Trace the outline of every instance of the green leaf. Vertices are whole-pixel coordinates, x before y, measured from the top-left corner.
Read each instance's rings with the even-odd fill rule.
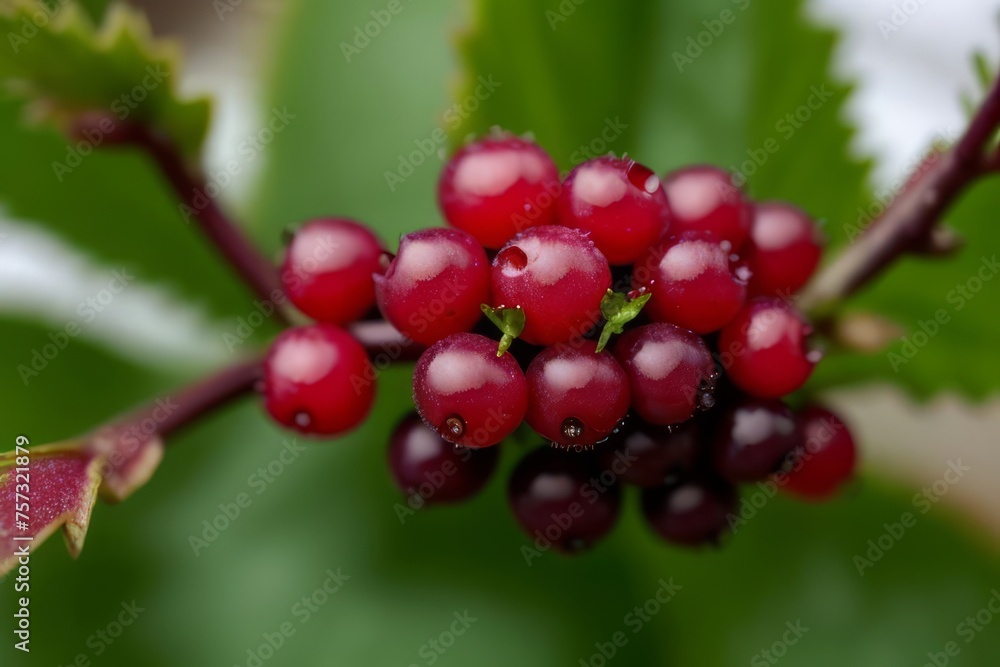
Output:
[[[520,307],[502,307],[494,308],[486,304],[481,304],[481,310],[492,323],[503,333],[498,346],[497,357],[501,357],[509,348],[513,341],[520,336],[523,331],[526,321],[526,315]]]
[[[625,325],[636,318],[644,306],[651,298],[651,293],[637,295],[633,298],[626,294],[617,293],[609,289],[601,302],[601,309],[602,315],[606,321],[601,333],[596,350],[600,352],[605,348],[613,334],[619,334],[623,333]]]
[[[75,2],[61,3],[54,11],[38,0],[3,0],[0,4],[0,33],[6,36],[10,48],[0,49],[0,79],[31,104],[31,114],[64,125],[83,111],[111,111],[118,119],[143,122],[168,134],[188,157],[197,157],[208,127],[210,108],[208,99],[182,100],[176,91],[179,75],[176,48],[166,43],[154,41],[148,24],[143,14],[123,4],[112,5],[99,28]]]

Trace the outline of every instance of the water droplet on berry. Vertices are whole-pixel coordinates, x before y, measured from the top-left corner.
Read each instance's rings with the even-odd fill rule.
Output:
[[[561,431],[564,437],[570,440],[575,440],[579,438],[583,435],[584,427],[582,423],[578,418],[571,417],[564,420],[561,426]]]
[[[733,247],[731,242],[727,240],[722,240],[719,244],[723,251],[728,253],[732,251]]]
[[[698,411],[704,411],[710,409],[715,406],[716,400],[714,394],[718,375],[716,374],[708,378],[701,380],[696,395],[696,404],[695,406]]]
[[[496,261],[503,265],[519,271],[524,269],[527,265],[528,259],[523,250],[516,246],[508,246],[499,253]]]
[[[466,427],[464,420],[460,416],[452,415],[445,420],[443,429],[445,433],[455,438],[459,438],[464,435]]]
[[[296,413],[294,417],[294,421],[297,426],[304,429],[309,427],[312,423],[312,419],[308,412],[302,411]]]
[[[627,168],[626,174],[628,179],[632,185],[644,191],[648,194],[653,194],[660,188],[660,181],[653,171],[643,165],[632,161]]]
[[[751,277],[752,277],[752,273],[749,267],[745,266],[740,266],[735,269],[734,274],[737,279],[738,280],[743,283],[748,283]]]

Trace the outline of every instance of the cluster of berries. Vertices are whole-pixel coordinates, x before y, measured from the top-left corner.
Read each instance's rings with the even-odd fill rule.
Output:
[[[450,159],[439,180],[438,202],[450,227],[425,229],[402,236],[396,255],[386,253],[374,233],[344,218],[312,221],[294,234],[281,272],[290,301],[320,324],[290,329],[277,338],[265,363],[265,407],[278,422],[307,433],[333,435],[360,425],[373,404],[375,375],[365,349],[342,326],[366,316],[376,303],[384,319],[409,340],[425,347],[412,376],[416,414],[405,418],[391,437],[389,462],[399,487],[422,502],[452,502],[470,497],[485,485],[497,465],[498,445],[525,423],[550,444],[522,458],[507,487],[513,512],[526,533],[568,552],[586,547],[608,532],[618,517],[622,484],[641,486],[643,511],[653,529],[671,542],[692,545],[716,540],[726,530],[737,507],[737,484],[777,477],[783,488],[811,498],[831,495],[854,471],[855,447],[842,421],[823,408],[809,407],[795,414],[779,399],[803,386],[821,355],[808,343],[812,330],[791,297],[810,278],[822,255],[819,228],[803,211],[782,202],[751,203],[726,171],[707,166],[686,167],[661,178],[632,159],[609,156],[582,163],[561,179],[555,162],[535,142],[501,133],[466,145]]]

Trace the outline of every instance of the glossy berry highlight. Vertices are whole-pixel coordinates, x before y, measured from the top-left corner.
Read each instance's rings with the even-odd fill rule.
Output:
[[[776,400],[747,399],[726,410],[717,426],[712,444],[714,468],[721,475],[733,482],[750,482],[764,480],[771,474],[781,470],[789,461],[789,456],[802,442],[802,432],[791,410],[781,402]]]
[[[731,484],[712,477],[704,476],[683,478],[662,486],[644,490],[642,494],[642,510],[648,524],[663,539],[675,544],[688,547],[707,545],[717,545],[729,529],[729,517],[737,511],[737,492]]]
[[[486,138],[466,145],[451,158],[441,175],[438,188],[439,205],[448,224],[471,234],[485,248],[499,249],[519,232],[531,227],[553,224],[555,219],[555,202],[561,187],[557,167],[548,154],[536,144],[515,136]]]
[[[351,323],[364,315],[375,306],[375,288],[372,275],[378,268],[383,249],[380,241],[370,229],[352,220],[341,218],[329,218],[310,221],[297,230],[292,237],[280,269],[280,277],[285,294],[300,311],[317,321],[338,324]]]
[[[620,511],[621,489],[614,480],[604,483],[601,471],[592,457],[585,454],[571,454],[544,446],[523,457],[512,474],[508,486],[508,501],[515,517],[525,533],[539,545],[551,544],[560,551],[570,553],[587,549],[608,533],[617,521]]]
[[[824,500],[834,495],[853,477],[857,461],[857,449],[849,428],[841,418],[827,409],[817,406],[809,406],[797,415],[803,441],[795,451],[792,467],[787,471],[782,488],[793,495],[810,500]]]
[[[558,226],[543,226],[529,229],[513,238],[493,259],[491,279],[492,306],[519,307],[524,311],[526,322],[521,338],[530,344],[551,345],[582,337],[597,323],[601,315],[600,304],[611,283],[611,273],[607,260],[583,232]]]
[[[589,445],[607,438],[626,415],[630,404],[630,390],[626,373],[607,350],[597,353],[595,341],[584,340],[572,345],[560,345],[547,348],[534,358],[526,371],[529,393],[529,400],[526,421],[537,432],[548,440],[563,445]]]
[[[469,331],[481,317],[480,305],[489,299],[489,264],[483,248],[467,233],[455,229],[433,228],[407,234],[401,239],[398,253],[387,265],[384,272],[374,276],[378,305],[385,319],[402,333],[418,343],[430,345],[451,334]]]
[[[425,425],[418,415],[412,414],[405,417],[397,426],[391,435],[388,454],[389,466],[394,480],[400,491],[408,495],[412,505],[453,503],[468,499],[477,494],[488,482],[492,476],[499,459],[499,447],[492,447],[475,450],[450,443]]]
[[[664,182],[664,187],[672,212],[672,234],[679,234],[690,231],[702,232],[717,241],[727,241],[731,249],[738,250],[747,239],[751,231],[752,207],[740,188],[734,186],[731,172],[708,165],[698,165],[680,169],[668,174]]]
[[[428,348],[418,359],[413,378],[413,399],[418,412],[426,424],[449,442],[473,448],[490,446],[500,442],[516,429],[523,421],[528,406],[528,389],[524,374],[510,352],[497,357],[497,341],[479,335],[465,333],[450,336]]]
[[[819,227],[807,214],[792,205],[780,202],[767,202],[756,205],[750,239],[745,248],[745,256],[751,275],[748,288],[751,296],[767,295],[786,298],[800,289],[810,279],[818,265],[822,251],[823,239]]]
[[[346,331],[334,325],[317,324],[287,330],[278,336],[272,345],[263,365],[263,386],[265,409],[279,424],[306,434],[328,436],[347,432],[362,423],[370,411],[375,395],[375,373],[364,348]]]
[[[612,265],[622,265],[634,263],[670,226],[670,211],[665,193],[659,179],[650,169],[628,158],[602,157],[580,164],[566,177],[558,202],[559,224],[585,231]]]

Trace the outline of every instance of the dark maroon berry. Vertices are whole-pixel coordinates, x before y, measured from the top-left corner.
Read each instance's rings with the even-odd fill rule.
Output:
[[[692,332],[670,324],[658,323],[639,327],[623,334],[615,344],[613,352],[629,379],[633,410],[648,423],[663,425],[678,424],[687,420],[699,409],[707,409],[714,404],[713,392],[717,374],[710,352],[702,339]]]
[[[560,224],[586,231],[611,264],[622,265],[634,263],[667,230],[670,220],[670,212],[665,194],[658,178],[652,171],[628,158],[602,157],[578,165],[566,178],[558,205]]]
[[[718,544],[722,536],[728,532],[730,518],[737,510],[737,492],[731,484],[719,479],[703,477],[680,478],[668,484],[642,490],[642,508],[646,521],[665,540],[680,545],[692,547],[708,544]]]
[[[697,427],[690,421],[679,427],[658,426],[642,423],[631,424],[610,439],[609,445],[600,452],[600,460],[605,467],[609,467],[617,460],[626,469],[619,476],[620,482],[642,487],[654,487],[664,484],[670,476],[692,471],[699,456],[700,442]]]
[[[528,396],[527,384],[521,368],[509,352],[497,357],[497,342],[483,336],[465,333],[453,335],[433,345],[420,356],[413,375],[413,396],[415,405],[423,420],[449,442],[475,448],[490,446],[502,441],[522,423],[527,408]]]
[[[651,248],[645,258],[636,265],[633,275],[633,287],[646,287],[652,296],[644,311],[653,321],[669,322],[701,334],[712,333],[731,321],[745,301],[749,271],[733,253],[728,243],[714,240],[703,232],[687,232],[669,238]]]
[[[746,399],[727,409],[716,427],[712,443],[712,452],[715,471],[732,482],[747,482],[763,480],[786,465],[789,456],[802,441],[802,432],[791,410],[779,400]]]
[[[525,532],[539,544],[551,544],[562,552],[576,552],[588,548],[604,536],[616,523],[620,510],[620,488],[610,471],[601,471],[592,456],[564,452],[543,446],[523,458],[512,473],[508,487],[508,498],[515,517]]]
[[[749,236],[751,228],[752,206],[740,189],[733,184],[732,174],[716,167],[700,165],[680,169],[667,175],[664,186],[673,216],[671,233],[678,234],[688,231],[705,232],[717,241],[728,241],[731,249],[739,249]]]
[[[401,239],[398,253],[385,268],[384,274],[374,275],[378,305],[386,320],[406,336],[419,343],[429,345],[451,334],[468,331],[477,323],[482,314],[480,308],[489,298],[489,263],[484,251],[474,238],[458,229],[431,228],[408,234]]]
[[[813,330],[803,316],[787,302],[771,297],[759,297],[749,301],[734,319],[721,332],[718,343],[720,356],[733,383],[748,394],[765,398],[777,398],[796,390],[806,382],[822,355],[818,350],[811,349],[808,338]]]
[[[361,317],[375,305],[375,289],[371,274],[378,269],[379,259],[383,251],[381,243],[371,230],[355,221],[339,218],[312,220],[296,231],[288,247],[280,274],[284,291],[298,309],[317,321],[338,324],[350,323]]]
[[[500,448],[494,447],[474,450],[447,442],[434,431],[428,428],[415,413],[404,418],[395,429],[390,440],[388,458],[393,478],[398,488],[410,497],[412,504],[438,504],[462,501],[475,495],[484,487],[491,477],[498,461]]]
[[[834,495],[854,474],[857,456],[854,440],[846,424],[835,414],[821,407],[811,405],[797,415],[802,433],[803,441],[795,452],[792,467],[786,474],[782,488],[796,496],[811,500],[824,500]]]
[[[596,341],[583,340],[573,345],[559,345],[548,348],[535,357],[526,371],[529,393],[529,402],[526,421],[538,433],[552,442],[564,445],[589,445],[605,439],[621,421],[629,409],[630,395],[627,375],[608,351],[596,352]]]
[[[547,153],[535,143],[513,136],[491,137],[466,145],[451,158],[441,175],[438,190],[439,204],[448,223],[469,233],[483,246],[498,250],[519,232],[533,226],[555,224],[555,201],[560,189],[558,168]]]
[[[600,303],[611,283],[609,263],[583,232],[558,226],[533,227],[516,236],[494,258],[492,270],[492,306],[522,307],[526,320],[521,339],[536,345],[551,345],[584,336],[601,317]]]
[[[787,297],[799,290],[813,274],[819,262],[822,251],[823,241],[819,228],[811,218],[798,208],[782,202],[768,202],[756,205],[750,240],[746,245],[744,253],[751,275],[748,287],[750,296],[766,295]]]
[[[334,325],[317,324],[287,330],[278,336],[271,346],[263,367],[263,384],[266,410],[278,423],[307,434],[334,435],[348,431],[362,423],[370,410],[375,396],[375,372],[362,345],[344,330]]]

